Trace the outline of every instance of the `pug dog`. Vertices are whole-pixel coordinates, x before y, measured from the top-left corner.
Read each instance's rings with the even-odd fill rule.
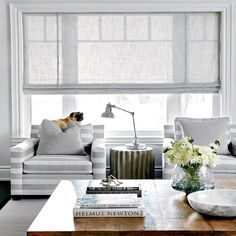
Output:
[[[54,122],[63,130],[61,131],[65,131],[67,128],[70,121],[72,121],[76,123],[76,125],[79,125],[83,119],[83,113],[81,112],[72,112],[68,117],[60,119],[54,120]]]

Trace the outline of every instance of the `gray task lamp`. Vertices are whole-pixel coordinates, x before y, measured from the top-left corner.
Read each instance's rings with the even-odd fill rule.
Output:
[[[128,149],[135,150],[142,150],[146,148],[146,146],[147,145],[138,143],[138,141],[136,131],[135,121],[134,116],[134,112],[132,112],[108,103],[106,106],[106,110],[105,111],[101,116],[104,118],[113,118],[115,117],[113,111],[112,113],[112,108],[115,108],[123,111],[128,113],[132,115],[133,126],[134,132],[134,139],[133,143],[129,144],[126,144],[126,148]]]

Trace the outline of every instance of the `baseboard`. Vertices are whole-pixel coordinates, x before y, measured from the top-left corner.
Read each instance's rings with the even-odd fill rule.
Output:
[[[10,166],[0,166],[0,181],[10,181]]]

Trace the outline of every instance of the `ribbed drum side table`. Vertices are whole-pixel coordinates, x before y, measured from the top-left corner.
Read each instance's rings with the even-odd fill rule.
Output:
[[[149,147],[143,150],[130,150],[125,148],[127,147],[123,146],[119,146],[111,148],[111,155],[110,159],[111,173],[113,175],[117,178],[120,179],[152,179],[154,178],[154,174],[155,154],[153,148]]]

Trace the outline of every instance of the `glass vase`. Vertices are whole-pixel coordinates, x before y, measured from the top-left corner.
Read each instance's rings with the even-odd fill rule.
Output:
[[[211,168],[207,166],[201,166],[198,164],[191,164],[182,166],[178,165],[177,164],[174,168],[171,178],[172,181],[171,184],[173,188],[180,191],[184,191],[187,194],[197,191],[207,189],[213,189],[215,186],[214,181],[214,177],[213,173],[212,168]]]

